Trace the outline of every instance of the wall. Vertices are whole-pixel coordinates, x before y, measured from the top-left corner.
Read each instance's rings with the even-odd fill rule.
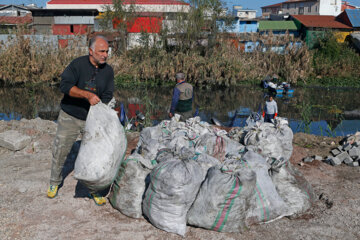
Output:
[[[152,33],[159,33],[161,29],[162,25],[162,18],[160,17],[136,17],[133,23],[128,23],[127,31],[130,33],[139,33],[143,32]],[[116,29],[117,25],[121,22],[114,19],[113,24],[113,29]]]
[[[137,12],[187,12],[191,9],[189,5],[182,5],[176,4],[172,5],[168,4],[136,4],[134,5],[136,13]],[[48,9],[96,9],[101,12],[103,12],[106,10],[106,6],[110,6],[112,5],[98,4],[47,4],[46,7]]]
[[[87,50],[87,37],[85,36],[67,36],[45,35],[24,35],[25,38],[30,39],[30,44],[33,45],[40,45],[50,47],[55,50],[56,49],[58,49],[59,43],[59,42],[63,42],[63,40],[67,40],[72,46],[75,46],[75,42],[76,42],[76,46],[81,46],[81,48],[86,48]],[[16,39],[16,35],[0,34],[0,41],[2,41],[6,44],[11,44],[14,40],[12,39]]]
[[[86,33],[91,31],[91,26],[87,25],[79,25],[73,24],[75,25],[69,24],[59,24],[55,25],[52,25],[52,31],[54,35],[81,35],[86,34]]]
[[[144,36],[148,37],[150,47],[161,43],[159,38],[157,34],[148,34],[144,35],[141,33],[129,33],[127,39],[128,43],[127,45],[127,49],[134,49],[132,48],[138,47],[142,45],[143,37]]]
[[[296,15],[300,14],[309,15],[318,15],[319,11],[319,3],[316,1],[312,1],[314,2],[306,2],[288,3],[284,3],[282,6],[282,12],[285,14],[291,14]],[[301,7],[303,10],[302,14],[299,10],[300,10]]]
[[[256,11],[250,10],[249,11],[245,10],[241,10],[237,12],[236,17],[243,18],[253,19],[256,18]]]
[[[238,33],[242,33],[257,32],[258,30],[258,22],[256,21],[250,21],[238,19],[239,20],[234,21],[232,25],[228,26],[225,26],[225,23],[222,21],[217,21],[217,24],[220,32]]]
[[[320,0],[319,13],[321,15],[329,15],[336,16],[340,14],[341,12],[341,0]]]
[[[94,23],[94,16],[55,16],[54,19],[54,24],[82,24],[93,25]]]

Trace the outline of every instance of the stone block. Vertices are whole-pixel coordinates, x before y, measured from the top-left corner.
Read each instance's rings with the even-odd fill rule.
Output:
[[[346,152],[342,152],[342,153],[336,156],[340,161],[344,161],[346,158],[350,158],[349,154]]]
[[[343,147],[341,145],[336,148],[341,152],[343,151]]]
[[[339,165],[343,162],[336,157],[334,157],[330,159],[330,164],[334,166],[335,166]]]
[[[316,155],[314,156],[314,160],[321,161],[324,159],[320,156]]]
[[[344,163],[348,165],[353,162],[353,159],[349,158],[345,158],[343,161]]]
[[[346,165],[353,167],[358,167],[359,166],[359,162],[355,161]]]
[[[309,163],[313,161],[314,159],[311,157],[307,157],[302,160],[306,163]]]
[[[345,151],[349,151],[352,147],[353,146],[349,143],[347,143],[343,145],[343,150]]]
[[[334,148],[336,149],[331,150],[331,153],[334,155],[332,156],[336,156],[340,154],[341,152],[338,148]]]
[[[11,150],[14,151],[20,150],[26,147],[31,142],[31,138],[28,136],[20,133],[14,130],[10,130],[0,134],[0,146]]]
[[[355,147],[351,149],[350,149],[348,153],[349,153],[350,157],[355,158],[359,157],[360,153],[360,149],[356,147]]]

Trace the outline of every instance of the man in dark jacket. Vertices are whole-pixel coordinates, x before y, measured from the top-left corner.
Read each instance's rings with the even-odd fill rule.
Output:
[[[193,99],[194,94],[192,85],[186,82],[184,73],[177,73],[176,76],[177,83],[173,91],[172,101],[170,109],[169,116],[170,118],[174,116],[175,113],[180,115],[181,116],[180,120],[184,121],[189,118],[193,117],[192,109]]]
[[[58,119],[58,126],[53,148],[53,155],[51,171],[50,184],[47,195],[50,199],[57,196],[59,185],[63,182],[62,172],[65,160],[73,144],[79,135],[83,130],[89,109],[91,105],[95,105],[101,101],[106,104],[112,99],[114,88],[114,73],[112,67],[106,63],[108,57],[109,45],[105,37],[99,35],[92,38],[89,42],[89,55],[80,57],[72,61],[62,73],[60,87],[61,91],[64,95],[60,105],[61,108]],[[90,189],[91,196],[97,205],[102,205],[106,203],[106,199]]]

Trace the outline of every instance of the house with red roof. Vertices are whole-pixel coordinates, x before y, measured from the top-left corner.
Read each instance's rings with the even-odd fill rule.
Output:
[[[341,11],[343,12],[344,10],[349,9],[354,9],[358,8],[356,6],[351,4],[347,1],[342,1]]]
[[[0,31],[4,33],[4,32],[8,32],[9,29],[12,29],[19,25],[27,25],[32,23],[32,19],[31,12],[28,7],[27,7],[20,5],[4,5],[0,6]]]
[[[282,13],[282,3],[276,3],[278,4],[274,4],[261,7],[262,11],[262,17],[265,18],[269,18],[271,14],[272,15],[277,15]]]
[[[351,34],[353,28],[337,20],[336,16],[330,16],[308,15],[291,15],[291,19],[293,20],[300,30],[300,33],[304,39],[308,47],[312,48],[318,43],[319,39],[323,38],[327,36],[327,34],[333,34],[336,38],[338,42],[344,42],[347,36]]]

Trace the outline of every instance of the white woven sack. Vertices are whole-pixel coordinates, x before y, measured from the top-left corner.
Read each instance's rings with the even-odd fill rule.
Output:
[[[75,164],[74,173],[75,171],[74,177],[82,182],[91,189],[96,190],[100,190],[109,186],[114,180],[118,171],[121,162],[124,157],[127,147],[127,143],[124,129],[120,123],[116,112],[104,103],[99,103],[90,107],[85,126],[85,131],[77,158]]]

